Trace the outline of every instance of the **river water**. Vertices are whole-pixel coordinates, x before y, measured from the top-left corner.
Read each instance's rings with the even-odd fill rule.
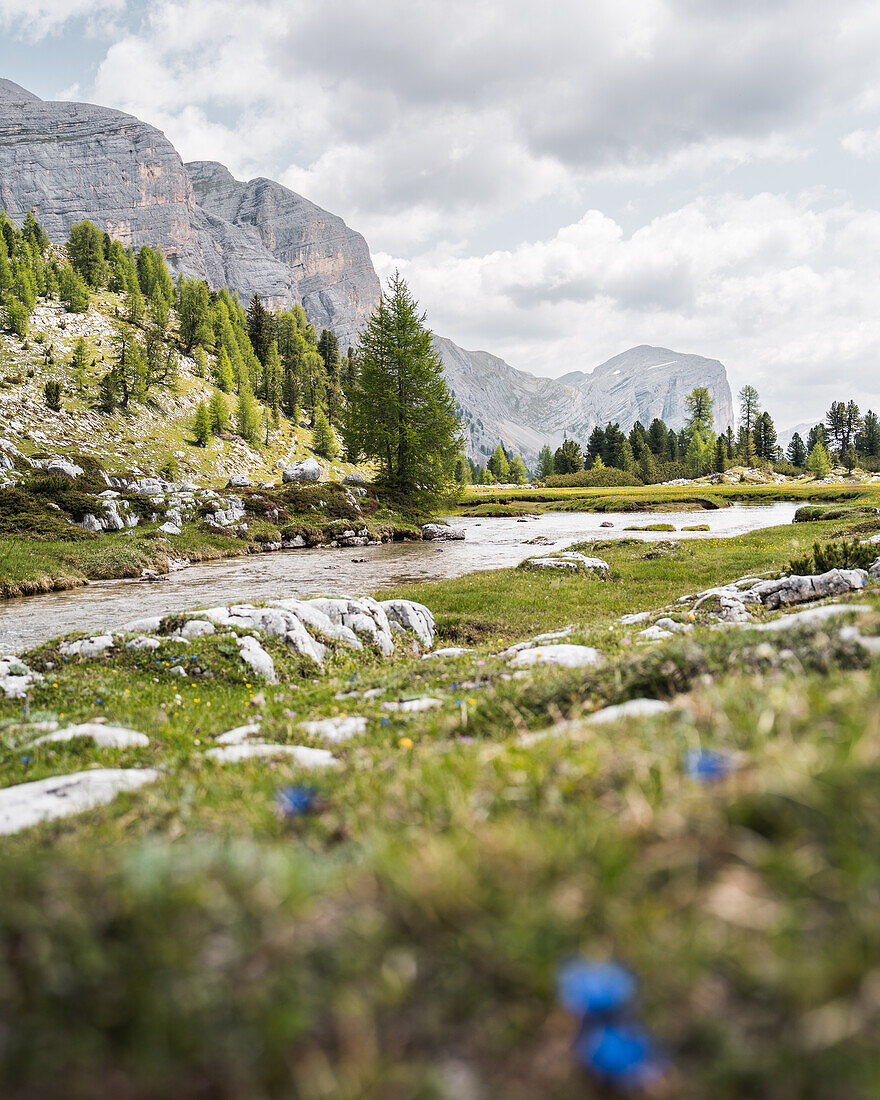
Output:
[[[793,502],[767,505],[736,505],[713,511],[658,513],[574,513],[550,512],[524,520],[511,518],[453,519],[452,525],[465,531],[465,541],[390,543],[374,547],[280,551],[191,566],[155,582],[124,580],[96,582],[85,588],[0,602],[0,654],[20,650],[72,631],[96,632],[118,628],[129,620],[148,615],[231,602],[245,602],[324,594],[364,595],[399,584],[449,578],[480,570],[510,567],[533,555],[558,550],[574,542],[635,536],[643,539],[727,537],[791,522],[797,507]],[[625,532],[627,526],[670,522],[677,533]],[[681,532],[681,527],[708,524],[709,532]]]

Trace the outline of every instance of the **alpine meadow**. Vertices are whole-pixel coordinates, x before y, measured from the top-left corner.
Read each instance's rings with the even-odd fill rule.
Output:
[[[668,0],[451,3],[153,0],[0,0],[0,1096],[14,1100],[875,1100],[880,1094],[880,444],[878,200],[871,176],[880,150],[880,21],[864,2],[717,5]]]

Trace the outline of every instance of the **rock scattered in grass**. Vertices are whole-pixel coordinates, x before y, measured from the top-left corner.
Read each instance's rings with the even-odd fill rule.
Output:
[[[415,713],[431,709],[442,706],[442,700],[426,696],[407,700],[393,701],[386,702],[382,704],[383,708],[387,710],[406,713]]]
[[[31,744],[36,745],[52,742],[65,742],[78,738],[88,738],[98,747],[118,748],[135,747],[146,747],[150,744],[148,737],[142,733],[123,727],[107,725],[102,723],[87,722],[70,726],[42,736]]]
[[[31,684],[43,680],[42,674],[32,670],[13,654],[0,657],[0,688],[8,698],[24,698]]]
[[[537,665],[556,665],[569,668],[590,667],[603,663],[604,657],[597,649],[588,646],[567,644],[551,644],[537,648],[520,650],[509,662],[509,667],[525,668]]]
[[[112,801],[118,793],[134,789],[157,780],[160,774],[157,769],[144,768],[140,769],[94,769],[16,785],[0,790],[0,834],[10,834],[43,822],[79,813]]]
[[[290,757],[297,764],[305,768],[335,767],[337,762],[329,750],[317,749],[304,746],[295,746],[279,744],[245,742],[241,744],[226,745],[209,749],[205,752],[206,757],[218,763],[229,764],[252,758]]]
[[[368,723],[366,718],[361,716],[340,716],[323,719],[301,722],[299,727],[311,736],[316,737],[331,743],[339,743],[364,734],[367,730]]]
[[[218,745],[235,745],[245,743],[253,736],[261,732],[261,725],[258,723],[251,723],[242,726],[236,727],[217,736],[215,740]]]
[[[278,683],[278,677],[272,657],[265,651],[256,638],[247,635],[237,639],[240,657],[257,675],[271,683]],[[187,673],[178,667],[171,671]]]
[[[661,700],[646,698],[637,698],[619,704],[608,706],[587,716],[584,721],[590,724],[601,724],[614,722],[623,719],[653,717],[671,712],[673,708],[669,703]]]

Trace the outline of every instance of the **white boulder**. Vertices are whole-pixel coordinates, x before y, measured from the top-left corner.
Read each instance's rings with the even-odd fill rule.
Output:
[[[0,790],[0,834],[11,834],[42,822],[76,814],[110,802],[121,792],[132,790],[157,780],[161,774],[155,768],[130,769],[93,769],[17,785]]]
[[[321,475],[321,467],[315,458],[311,457],[292,462],[282,470],[282,483],[312,483],[320,481]]]

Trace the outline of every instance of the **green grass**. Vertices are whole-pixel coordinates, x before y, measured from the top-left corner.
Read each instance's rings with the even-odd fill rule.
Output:
[[[812,503],[874,505],[880,504],[880,490],[877,486],[857,482],[835,486],[815,486],[806,480],[778,486],[728,485],[711,486],[699,485],[691,489],[679,487],[647,486],[641,489],[628,487],[612,488],[532,488],[527,486],[508,489],[472,488],[458,499],[454,512],[463,515],[501,515],[549,511],[668,511],[714,509],[735,502],[761,504],[795,500]]]
[[[0,781],[5,785],[98,764],[161,766],[162,780],[103,809],[4,839],[0,858],[0,1021],[0,1091],[9,1096],[78,1096],[416,1099],[475,1094],[524,1100],[602,1095],[576,1071],[569,1050],[576,1026],[555,1003],[552,980],[559,962],[574,953],[619,958],[640,977],[640,1015],[669,1048],[673,1069],[658,1095],[667,1097],[867,1100],[880,1090],[875,1044],[880,943],[875,930],[880,867],[880,665],[836,633],[769,635],[708,627],[644,649],[617,617],[674,603],[678,596],[746,573],[777,569],[830,529],[819,522],[661,548],[633,540],[588,544],[612,566],[607,581],[580,574],[543,579],[512,569],[394,590],[435,610],[441,641],[474,645],[476,653],[447,663],[337,652],[323,676],[274,652],[285,683],[257,685],[212,638],[192,643],[190,683],[171,676],[174,642],[156,654],[64,662],[53,644],[30,656],[47,674],[28,702],[0,701]],[[305,743],[298,721],[346,711],[369,717],[367,736],[334,748],[342,766],[311,778],[322,798],[315,815],[284,821],[274,809],[277,788],[305,777],[288,763],[260,761],[223,768],[201,754],[216,733],[260,714],[267,739]],[[598,645],[610,658],[605,668],[509,677],[501,644],[569,623],[578,624],[572,640]],[[28,749],[25,723],[52,715],[65,722],[98,715],[149,733],[149,749],[98,751],[83,742]],[[579,720],[600,705],[646,694],[667,698],[684,692],[688,706],[658,720],[594,727]],[[739,766],[730,780],[705,788],[683,774],[682,756],[699,745],[736,754]],[[423,693],[443,699],[441,709],[408,718],[383,711],[382,700]],[[873,612],[859,620],[864,633],[880,633],[880,595],[867,593]],[[368,701],[335,696],[375,687],[385,695]],[[525,745],[520,735],[549,727],[557,733]]]

